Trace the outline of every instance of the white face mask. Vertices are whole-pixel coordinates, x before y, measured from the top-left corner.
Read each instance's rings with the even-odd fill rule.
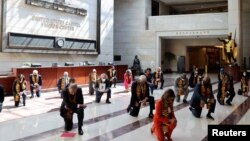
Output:
[[[105,82],[106,79],[102,79],[102,82]]]

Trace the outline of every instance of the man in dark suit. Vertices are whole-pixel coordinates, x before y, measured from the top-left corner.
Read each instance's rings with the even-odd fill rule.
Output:
[[[100,103],[101,98],[104,93],[107,93],[107,96],[106,103],[110,104],[111,102],[109,100],[111,97],[111,91],[110,87],[111,87],[109,79],[107,79],[107,75],[104,73],[102,74],[101,74],[100,78],[97,82],[95,86],[96,94],[96,103]]]
[[[33,70],[33,71],[32,75],[31,73],[29,78],[30,80],[30,85],[31,97],[29,98],[33,98],[34,97],[34,93],[36,93],[37,97],[40,97],[41,93],[42,80],[42,76],[38,74],[38,71],[37,70]]]
[[[4,99],[4,88],[1,84],[0,87],[0,113],[2,111],[2,107]]]
[[[79,135],[83,135],[83,130],[82,130],[84,114],[84,110],[86,107],[86,105],[84,105],[84,101],[82,91],[82,89],[78,87],[76,83],[70,83],[68,87],[62,92],[63,98],[63,99],[60,110],[60,115],[64,118],[65,124],[65,131],[69,131],[72,130],[73,126],[73,114],[76,113],[78,118],[78,131]]]

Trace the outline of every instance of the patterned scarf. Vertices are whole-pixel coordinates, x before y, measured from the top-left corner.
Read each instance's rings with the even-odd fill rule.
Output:
[[[33,83],[37,83],[38,85],[38,81],[39,79],[38,74],[35,78],[35,75],[32,75],[32,79]]]
[[[73,110],[69,108],[67,109],[66,110],[66,118],[68,119],[72,119],[73,117]],[[69,98],[69,102],[73,104],[76,104],[76,94],[74,95],[68,94]]]

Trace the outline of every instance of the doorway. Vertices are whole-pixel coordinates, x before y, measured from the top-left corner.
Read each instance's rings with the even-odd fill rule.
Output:
[[[198,67],[200,70],[205,71],[205,65],[207,65],[208,70],[206,70],[210,73],[213,73],[218,72],[220,65],[220,60],[221,56],[220,55],[221,49],[217,47],[213,46],[190,46],[192,47],[187,47],[187,53],[189,56],[189,64],[190,72],[193,67],[194,66]]]

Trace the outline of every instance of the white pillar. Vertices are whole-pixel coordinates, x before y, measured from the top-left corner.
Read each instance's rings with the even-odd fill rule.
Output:
[[[241,65],[243,62],[243,52],[242,48],[241,31],[241,4],[241,0],[228,0],[228,33],[231,32],[232,32],[232,38],[233,40],[236,35],[235,42],[237,43],[238,49],[238,54],[237,61],[238,65]],[[236,34],[235,32],[236,30]]]

